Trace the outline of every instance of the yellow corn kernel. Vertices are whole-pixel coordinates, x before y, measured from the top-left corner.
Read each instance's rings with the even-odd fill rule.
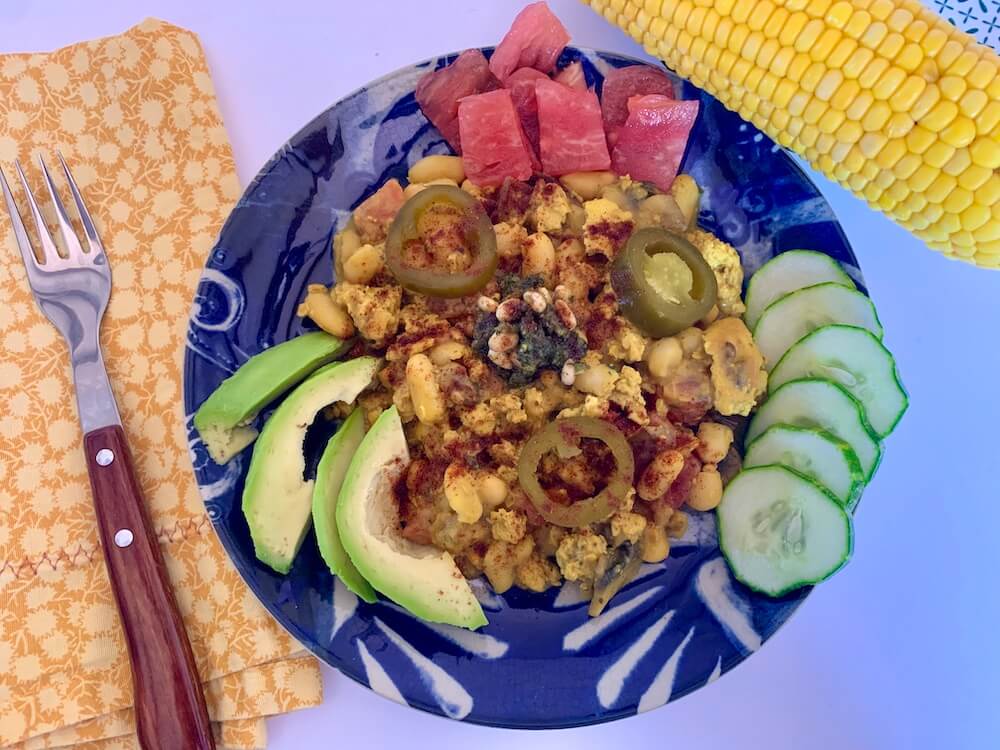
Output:
[[[762,30],[767,38],[777,40],[789,17],[790,11],[783,7],[778,7],[770,16],[767,21]]]
[[[747,37],[742,49],[741,53],[743,57],[751,61],[755,61],[765,38],[760,31],[752,31]]]
[[[844,161],[845,166],[852,172],[860,174],[860,171],[865,162],[864,156],[857,146],[852,146],[851,150],[845,158]]]
[[[872,49],[876,49],[888,33],[888,29],[885,23],[877,22],[870,25],[865,31],[859,39],[860,43]]]
[[[820,63],[813,62],[805,71],[800,81],[800,86],[810,93],[814,91],[822,78],[826,71],[826,67]]]
[[[815,18],[807,22],[801,32],[796,38],[794,45],[795,49],[800,52],[808,52],[816,42],[825,27],[822,20]]]
[[[959,108],[962,114],[970,118],[975,118],[987,105],[989,100],[985,92],[977,89],[971,89],[964,94],[959,102]]]
[[[903,180],[896,180],[887,190],[888,194],[898,203],[904,201],[910,194],[909,188]],[[908,211],[912,211],[910,208]]]
[[[862,191],[862,194],[869,202],[874,203],[879,199],[884,191],[883,189],[873,183],[868,183]]]
[[[864,131],[860,124],[854,120],[848,120],[841,125],[837,130],[835,134],[838,141],[846,143],[853,143],[857,141],[864,135]]]
[[[779,82],[780,78],[769,72],[764,74],[756,88],[757,91],[761,97],[770,103],[775,90]]]
[[[960,114],[941,132],[940,136],[943,141],[958,148],[966,146],[972,142],[976,134],[976,128],[974,122],[970,119]]]
[[[875,158],[875,162],[881,169],[888,170],[892,168],[906,153],[905,142],[901,139],[895,139],[887,142]]]
[[[861,90],[847,109],[845,113],[850,120],[861,121],[868,108],[874,103],[874,99],[871,93],[866,90]]]
[[[842,37],[831,52],[826,61],[828,65],[831,69],[840,69],[851,55],[858,47],[857,41],[849,37]]]
[[[781,48],[779,43],[775,40],[765,38],[756,57],[756,64],[765,69],[769,68],[775,57]]]
[[[867,131],[873,131],[882,130],[888,121],[892,113],[891,109],[887,103],[883,101],[875,101],[869,108],[862,120],[862,127]]]
[[[745,79],[743,86],[750,92],[757,93],[759,89],[760,82],[765,74],[765,71],[759,68],[753,67]]]
[[[799,140],[805,147],[810,148],[814,146],[820,134],[818,129],[814,125],[804,124],[799,136]]]
[[[935,56],[935,61],[940,69],[946,69],[961,55],[964,50],[963,44],[953,39],[949,39],[941,48]]]
[[[888,101],[893,110],[897,112],[905,112],[911,108],[927,85],[926,81],[922,78],[917,76],[908,76],[896,90],[889,96]]]
[[[812,63],[811,59],[806,55],[801,53],[797,53],[789,65],[786,77],[793,82],[798,83]]]
[[[974,163],[989,169],[996,169],[1000,168],[1000,140],[982,137],[975,139],[969,148],[970,154]]]
[[[966,76],[967,81],[970,86],[980,89],[985,89],[993,79],[997,77],[998,73],[996,62],[990,57],[984,57],[978,61],[970,72]]]
[[[703,7],[694,7],[686,20],[686,28],[692,35],[697,36],[701,35],[703,25],[707,10]]]
[[[942,99],[925,115],[920,120],[921,124],[934,132],[940,132],[952,122],[958,114],[958,106],[953,102],[948,100]]]
[[[809,94],[803,91],[799,91],[792,96],[787,107],[789,112],[792,116],[797,118],[802,114],[810,99]]]
[[[833,3],[833,0],[809,0],[807,4],[803,9],[812,16],[818,18],[822,19],[830,8]]]
[[[733,84],[737,86],[741,86],[753,67],[748,61],[742,59],[738,59],[730,73],[730,78]]]
[[[710,6],[706,11],[700,34],[709,42],[713,39],[720,20],[719,14],[713,9]]]
[[[963,49],[960,55],[949,65],[944,67],[947,74],[959,76],[965,76],[969,74],[977,62],[979,58],[978,54],[968,49]]]
[[[691,48],[694,38],[690,33],[682,29],[678,35],[678,38],[676,44],[677,49],[682,55],[687,56]]]
[[[906,137],[907,145],[911,152],[918,154],[924,153],[936,140],[936,136],[932,133],[918,124],[913,127]]]
[[[822,131],[821,129],[817,128],[818,135],[816,139],[815,148],[817,152],[824,156],[828,155],[836,144],[836,139],[831,135]],[[828,173],[828,170],[824,169],[824,173]]]
[[[914,212],[918,212],[924,209],[927,205],[927,200],[921,193],[915,192],[911,192],[905,201],[906,207]]]
[[[958,184],[962,187],[969,190],[976,190],[986,183],[993,174],[992,170],[986,168],[976,164],[970,164],[958,177]]]
[[[907,183],[914,192],[922,193],[932,183],[939,173],[939,170],[933,168],[923,163],[907,180]]]
[[[817,124],[821,131],[833,135],[837,131],[846,118],[844,113],[834,109],[828,108],[819,120]]]
[[[922,162],[919,156],[911,153],[907,153],[893,166],[893,171],[896,176],[902,180],[906,180],[918,169]]]
[[[754,11],[757,4],[756,2],[748,2],[744,0],[735,4],[731,13],[732,18],[736,24],[745,24],[749,18],[750,14]]]
[[[872,17],[867,11],[859,10],[853,13],[843,29],[848,36],[858,39],[862,36],[872,23]]]
[[[893,60],[898,56],[905,45],[906,41],[902,35],[896,32],[892,32],[886,36],[879,45],[876,51],[887,59]]]
[[[956,188],[957,182],[953,176],[940,173],[937,177],[927,188],[925,192],[927,199],[933,203],[942,203],[947,197],[952,190]],[[959,229],[956,225],[955,230]]]
[[[896,207],[899,201],[892,196],[891,191],[886,190],[876,202],[876,206],[885,213],[896,215]]]
[[[963,173],[965,169],[971,166],[971,157],[967,149],[959,148],[942,168],[943,172],[957,177]]]
[[[846,186],[847,180],[851,173],[850,172],[843,163],[838,163],[835,164],[833,171],[833,178],[839,183]]]
[[[886,143],[887,139],[883,134],[868,132],[859,140],[859,147],[866,158],[870,159],[874,159]]]
[[[959,231],[961,227],[959,223],[958,217],[953,214],[945,212],[935,223],[934,228],[944,233],[946,237],[952,233]],[[950,188],[945,187],[945,195],[950,192]],[[944,210],[943,204],[941,209]],[[932,184],[932,189],[935,187]]]
[[[832,5],[827,12],[825,18],[828,24],[832,27],[838,29],[844,28],[852,15],[854,9],[850,2],[845,0],[841,0]]]
[[[736,56],[727,49],[723,49],[719,56],[718,71],[724,76],[728,76],[738,59]]]
[[[878,172],[873,182],[882,189],[887,191],[897,181],[894,175],[891,171],[883,170]]]
[[[802,130],[805,124],[801,119],[794,115],[789,108],[790,112],[793,116],[786,129],[789,134],[794,138],[798,137]]]
[[[681,0],[677,5],[673,15],[673,24],[680,28],[685,28],[687,18],[693,8],[693,5],[685,0]]]
[[[776,6],[768,0],[758,0],[755,5],[746,22],[751,31],[761,31],[764,27],[770,16],[775,11]]]
[[[890,66],[889,62],[885,59],[880,57],[876,57],[869,63],[858,77],[858,81],[863,88],[868,89],[872,88]]]
[[[915,124],[911,117],[905,113],[897,112],[891,116],[886,126],[886,133],[889,138],[902,138],[908,134]]]
[[[906,79],[906,73],[901,68],[893,66],[888,69],[879,79],[873,88],[873,94],[878,99],[885,100],[889,99],[892,94],[897,91]]]
[[[937,84],[943,96],[947,99],[957,102],[965,92],[967,88],[967,84],[964,79],[954,75],[947,75],[942,77],[938,80]]]
[[[779,42],[779,49],[772,60],[770,66],[771,71],[780,76],[786,76],[789,69],[796,56],[796,54],[792,48],[788,47],[781,47]]]
[[[943,201],[944,210],[954,214],[960,213],[972,205],[972,193],[959,187],[954,188]]]
[[[694,59],[699,61],[703,60],[709,43],[701,36],[696,36],[694,39],[691,50],[691,55]]]
[[[990,210],[985,206],[979,204],[973,203],[963,210],[960,219],[961,225],[971,232],[981,227],[990,219],[991,215]]]
[[[873,17],[879,20],[886,20],[890,15],[901,3],[890,0],[873,0],[867,8]]]
[[[918,97],[910,109],[910,114],[914,119],[918,121],[927,114],[940,99],[940,91],[935,84],[928,84]]]
[[[901,32],[913,21],[913,14],[909,11],[901,7],[896,7],[885,20],[889,28],[894,31]],[[893,2],[888,4],[892,6]]]
[[[865,185],[867,184],[867,180],[859,174],[851,174],[848,179],[848,185],[853,192],[857,193],[864,189]]]
[[[924,55],[921,49],[916,43],[910,42],[905,45],[896,57],[895,64],[904,70],[911,73],[917,70],[924,60]]]
[[[937,204],[930,204],[923,210],[922,215],[932,224],[938,220],[943,214],[943,208]]]
[[[809,19],[804,12],[793,12],[786,21],[778,36],[778,39],[782,46],[792,47]]]
[[[930,29],[929,25],[923,20],[917,19],[902,30],[904,37],[912,42],[917,43],[921,42]]]
[[[829,66],[828,58],[830,54],[841,39],[842,35],[838,30],[824,27],[824,30],[809,50],[809,53],[813,60],[826,63]]]
[[[771,117],[771,122],[774,128],[780,131],[784,130],[790,120],[790,116],[786,110],[782,108],[777,108],[773,113]]]
[[[951,158],[955,151],[954,147],[939,140],[932,145],[924,154],[923,157],[926,163],[933,167],[940,168]]]
[[[859,84],[854,80],[844,80],[838,87],[830,99],[831,106],[836,109],[842,111],[846,111],[854,101],[861,89]]]
[[[977,248],[977,252],[982,255],[995,256],[1000,254],[1000,240],[995,240],[991,241],[980,241]],[[994,259],[994,261],[1000,262],[1000,256]]]
[[[941,50],[948,41],[947,33],[940,28],[931,28],[920,40],[920,46],[926,56],[935,57]]]
[[[788,105],[793,95],[797,92],[797,88],[792,81],[786,79],[779,82],[775,89],[773,96],[773,103],[780,109],[785,109]]]

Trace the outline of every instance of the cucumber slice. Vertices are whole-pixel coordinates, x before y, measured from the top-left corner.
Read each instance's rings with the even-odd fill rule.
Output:
[[[824,253],[807,250],[792,250],[780,254],[770,260],[754,273],[749,282],[746,297],[746,311],[743,316],[747,325],[752,331],[766,307],[779,298],[793,291],[821,283],[832,282],[851,288],[855,287],[854,282],[834,259]]]
[[[837,499],[806,477],[784,466],[770,465],[744,470],[729,483],[717,510],[718,530],[720,547],[736,578],[754,590],[776,597],[800,587],[825,580],[842,567],[850,556],[853,546],[853,526],[849,515]]]
[[[745,468],[775,464],[779,464],[795,470],[820,484],[850,510],[854,510],[864,484],[864,474],[854,450],[845,442],[823,430],[778,424],[770,427],[747,446],[743,462]]]
[[[882,329],[871,300],[862,293],[835,283],[823,283],[796,291],[782,297],[767,307],[753,330],[755,340],[766,361],[767,369],[772,369],[791,346],[813,330],[830,324],[837,323],[865,328],[881,339]]]
[[[823,429],[849,444],[858,458],[866,481],[870,480],[881,458],[881,447],[876,436],[866,422],[861,404],[843,388],[830,381],[819,379],[802,379],[787,383],[776,389],[761,406],[751,420],[745,439],[746,446],[773,425],[782,424]]]
[[[820,377],[837,382],[855,397],[864,407],[867,420],[879,437],[883,438],[893,430],[908,407],[907,395],[903,387],[892,355],[870,331],[852,326],[832,325],[814,330],[791,347],[772,370],[769,379],[769,390],[774,390],[786,382],[807,377]]]

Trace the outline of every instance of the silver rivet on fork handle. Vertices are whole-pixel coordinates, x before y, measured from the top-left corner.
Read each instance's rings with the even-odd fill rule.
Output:
[[[114,452],[105,448],[98,451],[95,457],[98,464],[103,467],[111,464],[114,460]]]

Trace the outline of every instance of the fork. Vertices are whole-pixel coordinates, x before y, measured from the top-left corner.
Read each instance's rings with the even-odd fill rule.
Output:
[[[143,750],[211,750],[215,747],[206,706],[194,660],[135,473],[114,396],[106,373],[99,338],[100,324],[111,293],[111,273],[106,253],[77,185],[61,154],[57,153],[84,231],[88,248],[84,251],[43,159],[39,156],[40,167],[56,216],[66,255],[60,255],[44,220],[19,162],[15,162],[42,248],[36,258],[6,177],[0,168],[0,183],[31,289],[39,308],[66,340],[69,350],[86,460],[103,552],[125,635],[133,677],[136,730]]]

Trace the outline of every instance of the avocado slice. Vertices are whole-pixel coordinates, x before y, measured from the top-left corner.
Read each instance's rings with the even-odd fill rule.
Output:
[[[370,384],[378,368],[379,360],[373,357],[361,357],[341,363],[334,363],[321,368],[300,385],[280,404],[267,421],[254,448],[243,493],[242,508],[247,519],[257,558],[279,573],[287,573],[309,527],[314,481],[304,479],[305,460],[303,446],[307,430],[321,409],[337,401],[351,402]]]
[[[333,574],[337,576],[348,588],[366,602],[374,603],[377,599],[374,589],[361,575],[351,561],[342,544],[336,524],[336,506],[339,493],[351,459],[365,436],[364,418],[361,409],[355,409],[343,423],[336,434],[328,443],[318,464],[312,498],[312,518],[321,555]]]
[[[397,409],[393,406],[382,413],[365,436],[351,461],[336,506],[336,521],[344,547],[360,573],[380,592],[424,620],[474,629],[488,622],[471,588],[449,553],[411,542],[400,536],[398,510],[393,491],[394,482],[401,476],[409,461],[409,452]]]
[[[351,344],[323,332],[311,332],[283,342],[253,356],[219,386],[198,409],[194,416],[194,423],[212,459],[219,464],[225,463],[255,440],[258,434],[257,430],[249,425],[264,406],[295,385],[317,368],[342,356]]]

